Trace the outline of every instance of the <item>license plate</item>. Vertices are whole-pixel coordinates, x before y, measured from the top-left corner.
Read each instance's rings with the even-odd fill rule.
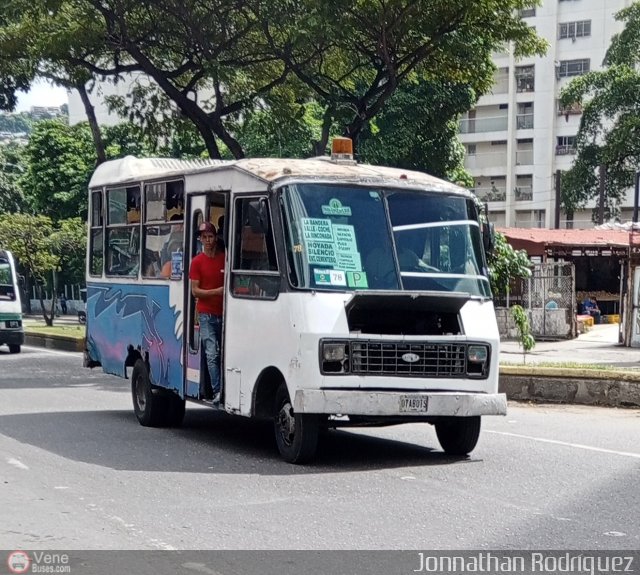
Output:
[[[428,404],[428,398],[424,396],[414,395],[405,395],[400,397],[400,413],[423,413],[427,412]]]

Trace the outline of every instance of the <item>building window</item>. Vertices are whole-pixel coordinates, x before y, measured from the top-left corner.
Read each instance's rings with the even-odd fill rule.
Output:
[[[563,39],[581,37],[586,37],[591,35],[591,20],[582,20],[580,21],[568,22],[559,24],[559,39]]]
[[[533,102],[526,102],[524,103],[520,103],[518,104],[516,120],[517,129],[532,129],[534,126],[534,113]]]
[[[559,78],[577,76],[585,74],[590,71],[590,59],[578,59],[576,60],[571,60],[561,61],[559,64],[557,73]]]
[[[467,155],[470,156],[475,156],[476,154],[476,144],[468,144],[467,147]]]
[[[522,18],[534,17],[536,15],[536,11],[535,7],[533,8],[522,9],[518,11],[519,17]]]
[[[533,92],[535,88],[535,68],[532,64],[528,66],[518,66],[515,68],[516,88],[516,92]]]
[[[556,151],[556,155],[561,155],[576,154],[576,136],[558,136],[557,139]]]

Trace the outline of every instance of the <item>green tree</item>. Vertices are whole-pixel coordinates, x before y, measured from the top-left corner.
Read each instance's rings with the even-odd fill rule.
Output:
[[[275,54],[285,62],[297,79],[309,88],[324,109],[322,140],[317,144],[320,152],[326,147],[329,129],[335,121],[342,127],[343,133],[357,141],[361,132],[384,108],[387,102],[401,85],[407,82],[446,78],[453,83],[470,85],[481,95],[492,86],[494,68],[490,52],[512,41],[517,55],[544,53],[547,44],[517,14],[517,9],[536,6],[539,2],[524,0],[496,2],[483,0],[472,2],[464,0],[431,1],[385,0],[328,0],[320,3],[312,0],[272,2],[272,15],[264,25],[265,33]]]
[[[26,171],[20,180],[20,184],[27,194],[35,213],[48,216],[54,221],[80,216],[86,219],[87,205],[87,188],[91,173],[96,166],[96,154],[88,124],[78,124],[71,127],[62,119],[40,121],[35,126],[25,150]]]
[[[525,250],[515,250],[508,242],[504,234],[496,231],[494,248],[489,257],[490,282],[493,294],[499,296],[506,296],[509,292],[511,283],[514,279],[523,278],[531,277],[531,263]]]
[[[54,254],[52,243],[53,226],[50,218],[43,215],[34,216],[27,214],[2,214],[0,218],[0,245],[11,251],[20,264],[25,273],[27,279],[25,289],[27,296],[30,296],[30,286],[33,279],[37,287],[44,320],[47,325],[53,325],[56,295],[54,291],[49,312],[45,309],[44,300],[44,287],[50,279],[53,285],[53,276],[59,265],[59,257]]]
[[[125,102],[131,119],[153,127],[161,114],[187,117],[199,131],[210,157],[221,157],[222,145],[236,158],[245,153],[232,128],[275,90],[286,87],[300,104],[314,98],[323,108],[322,129],[314,153],[323,153],[333,127],[354,138],[379,114],[398,87],[409,80],[447,78],[459,84],[469,83],[479,94],[490,88],[494,68],[491,51],[513,41],[517,55],[541,53],[546,45],[517,14],[517,10],[537,5],[538,0],[446,0],[358,0],[321,2],[306,0],[112,0],[14,0],[0,21],[0,75],[6,74],[13,80],[4,87],[6,105],[10,105],[18,82],[44,76],[65,87],[77,87],[84,102],[92,80],[108,78],[115,80],[127,72],[142,72],[152,83],[139,82]],[[89,115],[95,141],[97,128]],[[98,162],[107,156],[98,148]]]
[[[464,175],[464,149],[457,137],[459,115],[473,106],[476,100],[475,92],[468,86],[462,86],[447,82],[425,82],[411,83],[399,88],[389,100],[388,105],[370,125],[369,129],[363,133],[358,146],[360,158],[368,163],[387,165],[412,170],[425,171],[438,177],[469,183]]]
[[[259,104],[254,110],[248,111],[245,117],[238,123],[236,131],[238,140],[249,157],[288,157],[297,158],[308,157],[311,153],[311,142],[320,137],[322,121],[322,110],[318,104],[312,101],[300,104],[292,100],[284,98],[270,98],[269,100]],[[284,117],[290,118],[285,122]]]
[[[0,146],[0,214],[28,211],[26,202],[19,183],[20,176],[26,169],[23,162],[21,145],[11,144],[4,146]]]
[[[640,62],[640,2],[636,2],[616,14],[616,19],[625,23],[624,30],[613,37],[605,61],[605,68],[574,79],[561,93],[562,106],[581,105],[583,113],[577,138],[577,157],[572,167],[565,175],[562,185],[561,205],[570,218],[575,210],[584,208],[588,203],[599,196],[599,183],[598,168],[602,165],[606,166],[605,194],[605,213],[608,218],[618,216],[620,205],[625,198],[626,190],[633,185],[634,175],[640,164],[640,72],[637,67]]]
[[[70,218],[59,222],[57,228],[53,233],[51,239],[51,245],[54,255],[58,257],[58,268],[57,285],[68,284],[84,284],[85,274],[86,245],[87,231],[85,222],[79,218]]]

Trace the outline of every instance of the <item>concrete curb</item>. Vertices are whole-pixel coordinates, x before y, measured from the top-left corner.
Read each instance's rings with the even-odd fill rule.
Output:
[[[504,366],[500,368],[499,390],[507,394],[508,399],[526,401],[565,403],[614,407],[640,407],[640,373],[617,370],[610,371],[529,366],[518,368]]]
[[[80,352],[84,350],[84,338],[81,339],[74,337],[58,335],[32,333],[26,332],[25,335],[25,344],[28,345],[63,351],[67,351]]]

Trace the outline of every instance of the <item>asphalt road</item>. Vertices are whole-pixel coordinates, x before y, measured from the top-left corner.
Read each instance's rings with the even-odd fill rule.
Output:
[[[640,549],[640,411],[571,406],[510,405],[508,417],[484,418],[482,439],[470,458],[458,461],[441,453],[433,429],[424,423],[372,430],[331,432],[323,439],[316,464],[296,467],[279,460],[270,426],[216,413],[208,408],[189,404],[184,428],[175,430],[142,428],[134,418],[127,381],[82,368],[80,355],[26,347],[18,356],[0,352],[0,549],[253,549],[257,550],[454,549]]]

